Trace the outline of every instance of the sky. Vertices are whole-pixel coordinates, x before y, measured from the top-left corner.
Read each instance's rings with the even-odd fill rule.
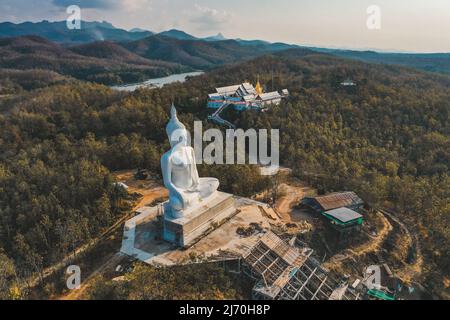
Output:
[[[23,22],[23,21],[64,20],[69,16],[66,12],[68,5],[78,5],[81,9],[81,19],[91,21],[108,21],[121,28],[128,29],[136,27],[156,32],[177,28],[197,36],[209,36],[221,32],[226,38],[258,39],[304,45],[334,48],[375,49],[385,51],[410,52],[450,52],[450,0],[215,0],[21,0],[0,0],[0,21]],[[372,10],[369,15],[367,11],[374,4],[380,9],[379,20],[377,13]],[[375,26],[379,22],[379,28],[369,29],[367,23],[368,19]]]

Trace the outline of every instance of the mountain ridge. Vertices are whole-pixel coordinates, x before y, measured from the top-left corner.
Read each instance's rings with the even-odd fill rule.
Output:
[[[49,22],[45,20],[37,23],[31,22],[16,23],[6,22],[0,23],[0,37],[15,37],[29,35],[37,35],[66,46],[72,46],[86,44],[101,41],[108,41],[118,43],[127,50],[137,50],[134,53],[148,59],[164,60],[170,62],[180,63],[194,68],[207,69],[215,66],[255,57],[267,53],[286,50],[294,48],[304,48],[318,52],[328,53],[337,56],[366,62],[405,66],[430,72],[450,74],[450,53],[432,53],[428,54],[412,53],[391,53],[368,50],[364,51],[343,49],[335,49],[303,46],[278,42],[273,43],[261,40],[227,39],[221,34],[204,38],[195,37],[181,30],[173,29],[156,34],[136,28],[129,31],[117,28],[109,22],[103,21],[82,21],[82,30],[67,30],[66,21]],[[159,36],[150,40],[144,40],[154,36]],[[177,42],[175,41],[193,41],[191,42]]]
[[[146,38],[131,42],[124,42],[120,44],[131,52],[149,59],[162,60],[180,63],[194,68],[207,69],[220,65],[231,63],[259,56],[268,53],[280,50],[278,47],[274,47],[270,44],[263,47],[245,46],[235,40],[211,41],[206,41],[201,39],[193,40],[181,40],[158,34]]]
[[[81,21],[81,30],[71,30],[67,28],[66,21],[61,21],[51,22],[44,20],[40,22],[25,22],[16,24],[11,22],[4,22],[0,23],[0,37],[14,37],[30,35],[38,35],[52,41],[64,44],[79,44],[101,40],[124,41],[131,41],[147,37],[154,34],[148,31],[144,32],[129,32],[122,29],[116,28],[111,24],[107,22],[87,21]]]
[[[152,77],[158,77],[180,72],[190,71],[187,67],[174,63],[150,60],[136,55],[115,43],[109,42],[98,42],[72,47],[65,47],[38,36],[21,36],[23,37],[0,38],[0,68],[24,70],[41,69],[52,71],[79,79],[107,84],[117,84],[142,81]]]

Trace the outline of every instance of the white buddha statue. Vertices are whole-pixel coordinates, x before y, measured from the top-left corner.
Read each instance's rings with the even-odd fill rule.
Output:
[[[210,198],[215,195],[219,185],[219,181],[214,178],[199,178],[196,165],[194,149],[188,145],[188,133],[185,126],[178,120],[175,107],[172,104],[171,113],[171,118],[166,128],[166,131],[170,141],[171,149],[161,157],[162,172],[165,186],[169,191],[169,204],[170,212],[165,212],[172,218],[181,218],[188,212]]]

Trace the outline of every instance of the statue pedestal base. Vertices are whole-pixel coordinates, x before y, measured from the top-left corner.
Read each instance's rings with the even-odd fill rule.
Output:
[[[224,222],[236,214],[237,210],[234,197],[229,194],[218,192],[198,206],[190,209],[186,212],[182,218],[173,218],[167,210],[170,210],[167,202],[164,206],[165,213],[164,216],[164,240],[181,247],[186,248],[190,246],[199,240],[204,236],[215,229]]]

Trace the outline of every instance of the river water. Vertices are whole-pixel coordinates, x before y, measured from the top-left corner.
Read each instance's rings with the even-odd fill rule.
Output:
[[[205,72],[197,71],[199,72],[194,72],[178,74],[174,74],[166,77],[160,78],[150,79],[143,82],[123,85],[110,87],[115,90],[126,91],[130,92],[134,91],[139,88],[143,87],[154,88],[160,88],[165,85],[177,82],[185,82],[187,77],[197,76],[202,74]]]

